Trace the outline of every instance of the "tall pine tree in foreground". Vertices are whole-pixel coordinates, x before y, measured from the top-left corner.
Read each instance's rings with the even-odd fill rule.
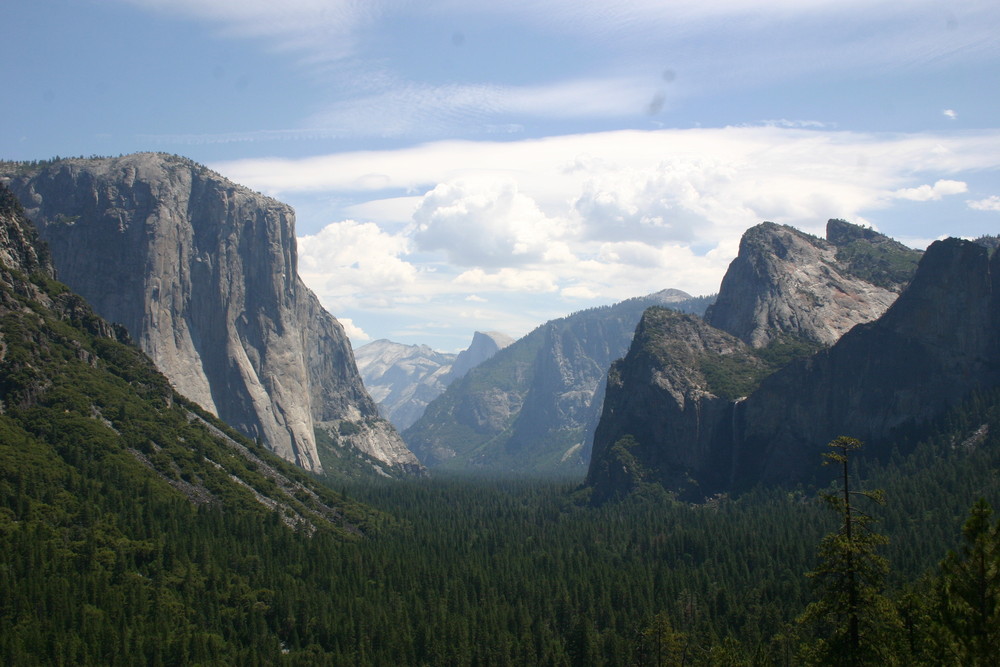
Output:
[[[834,450],[824,454],[824,465],[839,465],[841,469],[841,491],[822,495],[824,499],[839,515],[841,520],[838,530],[823,537],[818,550],[818,565],[808,576],[816,581],[817,599],[808,606],[798,621],[804,627],[813,629],[816,639],[802,646],[801,657],[806,664],[851,666],[893,664],[892,630],[899,625],[893,605],[883,594],[884,580],[888,570],[887,560],[876,551],[889,540],[872,529],[873,518],[855,504],[855,499],[860,498],[882,505],[885,499],[881,490],[851,491],[849,465],[851,453],[861,448],[862,442],[842,435],[828,444]]]

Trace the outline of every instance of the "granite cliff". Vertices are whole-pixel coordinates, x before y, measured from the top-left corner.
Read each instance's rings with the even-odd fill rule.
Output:
[[[738,256],[731,264],[722,282],[717,300],[706,312],[705,319],[710,325],[734,335],[754,347],[764,347],[783,336],[789,336],[829,346],[857,324],[877,319],[894,301],[914,270],[920,254],[876,232],[839,220],[830,220],[827,225],[827,240],[820,239],[790,227],[766,222],[750,229],[742,237]]]
[[[452,383],[442,395],[429,404],[421,419],[404,432],[404,439],[425,465],[453,470],[510,473],[569,473],[582,470],[589,459],[590,434],[600,412],[605,376],[610,363],[625,352],[641,314],[650,305],[665,305],[702,311],[707,302],[676,290],[665,290],[655,294],[581,312],[545,323]]]
[[[740,339],[706,324],[701,318],[661,308],[650,308],[643,314],[626,357],[615,362],[609,371],[602,415],[594,433],[592,459],[586,482],[594,489],[594,499],[598,501],[633,490],[640,482],[655,482],[682,495],[697,494],[702,487],[716,485],[715,471],[729,469],[725,444],[730,439],[732,404],[742,388],[767,373],[767,364],[753,354],[752,349]]]
[[[498,352],[513,343],[514,339],[500,332],[480,332],[476,331],[469,347],[458,354],[451,367],[446,382],[450,383],[465,376],[471,370],[493,356]]]
[[[50,247],[59,278],[89,301],[103,318],[123,325],[179,391],[250,437],[259,439],[280,456],[314,472],[322,470],[315,432],[324,430],[337,445],[328,455],[354,453],[382,469],[419,470],[420,465],[390,425],[382,419],[362,384],[344,330],[298,278],[293,211],[288,206],[248,190],[187,159],[162,154],[146,153],[106,159],[68,159],[48,163],[3,165],[2,175]]]
[[[131,529],[110,520],[110,498],[117,498],[116,508],[137,502],[160,517],[173,512],[178,526],[193,518],[178,501],[221,508],[229,515],[251,512],[258,522],[274,516],[290,527],[305,532],[332,531],[346,539],[360,534],[370,510],[329,491],[300,470],[278,459],[178,395],[146,355],[129,342],[126,331],[100,318],[81,297],[56,280],[50,255],[13,193],[0,184],[0,409],[4,436],[0,442],[0,480],[20,480],[13,506],[23,508],[19,517],[5,507],[9,526],[15,529],[51,522],[42,535],[61,529],[67,533],[59,538],[63,557],[83,548],[84,541],[77,539],[81,527],[100,515],[102,538],[120,548],[131,541],[122,534]]]
[[[760,308],[743,308],[743,318],[720,319],[741,336],[742,342],[705,322],[648,311],[627,356],[613,367],[588,477],[596,501],[627,492],[642,482],[654,482],[691,499],[744,489],[758,482],[790,483],[815,479],[824,445],[839,434],[867,440],[871,453],[882,452],[894,435],[925,422],[976,391],[1000,384],[1000,347],[997,340],[997,261],[982,245],[953,239],[931,245],[910,280],[910,256],[869,230],[842,227],[838,220],[831,235],[850,249],[831,268],[828,256],[799,251],[772,260],[760,248],[787,248],[788,229],[767,225],[748,231],[752,238],[741,247],[758,255],[753,262],[734,260],[736,275],[745,275],[746,265],[780,267],[786,257],[795,256],[810,266],[784,266],[792,276],[848,274],[851,280],[863,279],[857,304],[877,292],[871,286],[903,291],[876,320],[857,323],[829,347],[820,346],[819,335],[829,335],[842,326],[844,314],[873,313],[875,308],[836,307],[837,297],[822,301],[834,318],[833,327],[800,310],[803,281],[776,274],[776,298]],[[727,273],[718,304],[736,303],[725,291],[736,281]],[[841,301],[853,294],[842,290],[850,281],[836,283]],[[721,322],[717,311],[706,318]],[[761,231],[772,236],[761,243]]]
[[[918,426],[976,392],[1000,386],[1000,253],[990,258],[987,248],[970,241],[949,239],[931,244],[909,286],[880,320],[853,329],[828,350],[798,361],[770,376],[738,407],[738,428],[732,444],[735,457],[734,483],[745,485],[747,481],[773,482],[806,477],[826,443],[843,433],[867,442],[875,454],[898,432]]]

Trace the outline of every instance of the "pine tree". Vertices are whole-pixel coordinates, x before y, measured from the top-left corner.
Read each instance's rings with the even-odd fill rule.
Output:
[[[937,589],[937,615],[939,619],[946,651],[952,655],[959,664],[971,666],[1000,666],[1000,521],[992,523],[993,508],[983,499],[978,499],[962,529],[964,543],[958,552],[950,552],[941,563],[941,574]]]
[[[882,490],[852,491],[850,485],[849,466],[850,454],[862,446],[862,442],[842,435],[828,444],[834,450],[824,454],[824,465],[832,464],[841,466],[841,488],[839,492],[823,494],[823,499],[840,515],[841,523],[838,530],[823,537],[818,550],[819,565],[808,576],[817,582],[818,598],[808,606],[798,621],[803,625],[817,627],[819,639],[803,647],[803,660],[810,664],[853,666],[875,664],[892,664],[894,655],[889,646],[887,629],[899,625],[894,609],[882,593],[883,583],[888,570],[887,560],[876,552],[878,548],[888,543],[888,539],[871,528],[872,517],[857,507],[853,499],[861,497],[881,505],[884,501]]]
[[[684,664],[684,645],[685,635],[675,631],[666,612],[660,612],[654,618],[652,623],[642,631],[643,647],[643,655],[647,657],[643,664],[659,667],[671,667]]]

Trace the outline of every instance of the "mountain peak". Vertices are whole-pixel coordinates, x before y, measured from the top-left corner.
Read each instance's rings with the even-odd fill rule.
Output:
[[[731,264],[722,282],[716,303],[706,312],[706,320],[712,325],[736,336],[754,347],[763,347],[785,335],[824,345],[831,345],[855,325],[877,319],[896,298],[914,268],[919,254],[875,232],[841,221],[829,221],[828,226],[837,242],[821,239],[788,226],[765,222],[747,230],[742,237],[738,256]]]

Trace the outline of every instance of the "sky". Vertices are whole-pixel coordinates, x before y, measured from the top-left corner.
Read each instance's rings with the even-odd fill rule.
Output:
[[[994,0],[771,0],[600,0],[280,0],[6,0],[0,34],[4,81],[0,110],[0,159],[23,160],[160,151],[184,155],[295,208],[300,275],[358,345],[381,338],[448,351],[466,348],[477,330],[523,335],[551,318],[672,287],[699,295],[715,293],[745,229],[768,219],[821,236],[830,217],[865,224],[919,249],[938,238],[1000,233],[1000,4]]]

